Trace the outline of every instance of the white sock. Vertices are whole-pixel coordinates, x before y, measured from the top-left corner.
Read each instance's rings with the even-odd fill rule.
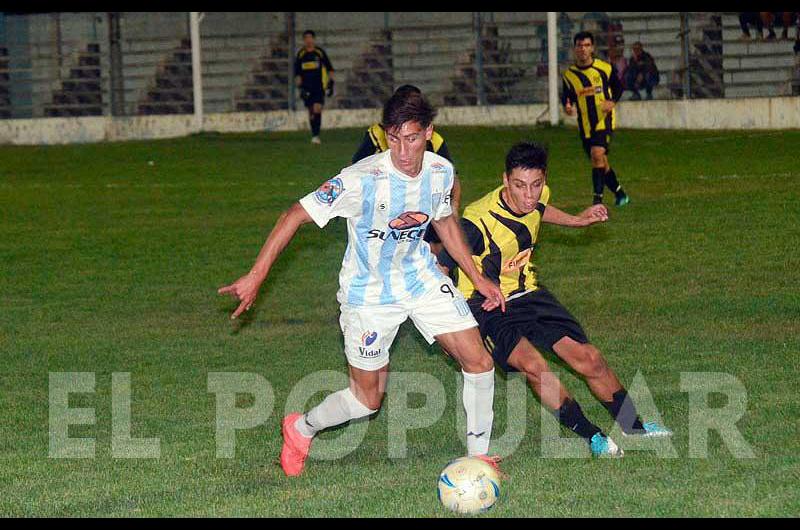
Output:
[[[494,373],[494,368],[488,372],[477,374],[472,374],[462,371],[464,379],[463,396],[463,402],[466,414],[467,432],[467,447],[469,456],[484,455],[488,453],[491,436],[493,420]]]
[[[295,426],[303,436],[312,437],[318,432],[327,428],[342,424],[350,420],[367,416],[376,412],[363,405],[353,394],[349,387],[329,395],[317,406],[301,417],[295,422]]]

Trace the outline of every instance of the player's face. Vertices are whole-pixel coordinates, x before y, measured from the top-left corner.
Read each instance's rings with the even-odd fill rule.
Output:
[[[546,173],[539,169],[515,168],[510,175],[504,173],[503,178],[506,194],[505,199],[508,203],[508,205],[517,215],[525,215],[534,211],[540,199],[542,191],[546,181]]]
[[[579,64],[585,64],[591,61],[594,53],[594,46],[591,39],[587,38],[576,42],[574,47],[574,51],[576,59]]]
[[[433,124],[424,129],[417,121],[409,121],[398,127],[386,130],[386,135],[392,162],[397,169],[409,176],[416,177],[420,172],[425,151],[427,147],[427,143],[431,138],[433,130]]]
[[[304,47],[310,50],[314,48],[315,44],[315,40],[313,36],[309,35],[304,35],[303,38]]]

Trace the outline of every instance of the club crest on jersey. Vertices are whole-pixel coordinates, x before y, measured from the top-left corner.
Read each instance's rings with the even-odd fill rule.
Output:
[[[336,178],[331,179],[321,185],[315,193],[315,198],[321,203],[330,206],[344,191],[343,183],[340,178],[336,177]]]

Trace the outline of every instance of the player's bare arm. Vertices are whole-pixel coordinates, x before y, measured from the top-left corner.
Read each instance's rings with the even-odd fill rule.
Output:
[[[450,215],[432,223],[440,238],[445,248],[464,274],[466,274],[473,283],[478,291],[487,298],[482,306],[485,311],[492,311],[498,307],[505,313],[505,300],[499,286],[483,276],[478,270],[473,261],[471,252],[464,238],[463,232],[455,215]]]
[[[230,294],[241,302],[230,318],[235,319],[243,312],[250,309],[256,298],[261,285],[266,278],[273,264],[292,239],[300,226],[312,222],[312,219],[301,204],[297,202],[282,214],[261,249],[255,263],[248,274],[244,275],[232,284],[219,289],[217,294]]]
[[[551,205],[546,206],[542,220],[545,223],[568,227],[585,227],[593,224],[608,221],[608,209],[603,204],[597,204],[586,209],[577,215],[571,215]]]

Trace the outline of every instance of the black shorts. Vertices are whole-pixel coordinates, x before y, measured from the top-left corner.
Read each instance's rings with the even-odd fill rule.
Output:
[[[524,336],[538,349],[552,351],[554,345],[566,336],[582,344],[590,343],[587,336],[579,323],[546,288],[541,287],[535,291],[506,303],[506,313],[502,312],[499,308],[491,312],[484,311],[480,306],[482,301],[469,301],[470,308],[479,324],[481,335],[487,348],[498,365],[506,372],[514,372],[518,370],[508,365],[508,358]]]
[[[304,103],[307,108],[313,107],[312,106],[317,103],[324,105],[325,97],[325,93],[322,87],[308,90],[310,94],[308,98],[304,100]]]
[[[423,238],[424,241],[430,244],[441,243],[441,239],[439,238],[438,234],[432,224],[429,225]]]
[[[610,144],[613,136],[613,132],[605,131],[596,131],[591,134],[590,138],[586,138],[582,137],[583,148],[587,156],[591,157],[591,149],[596,146],[605,148],[606,154],[609,154],[610,150]]]

